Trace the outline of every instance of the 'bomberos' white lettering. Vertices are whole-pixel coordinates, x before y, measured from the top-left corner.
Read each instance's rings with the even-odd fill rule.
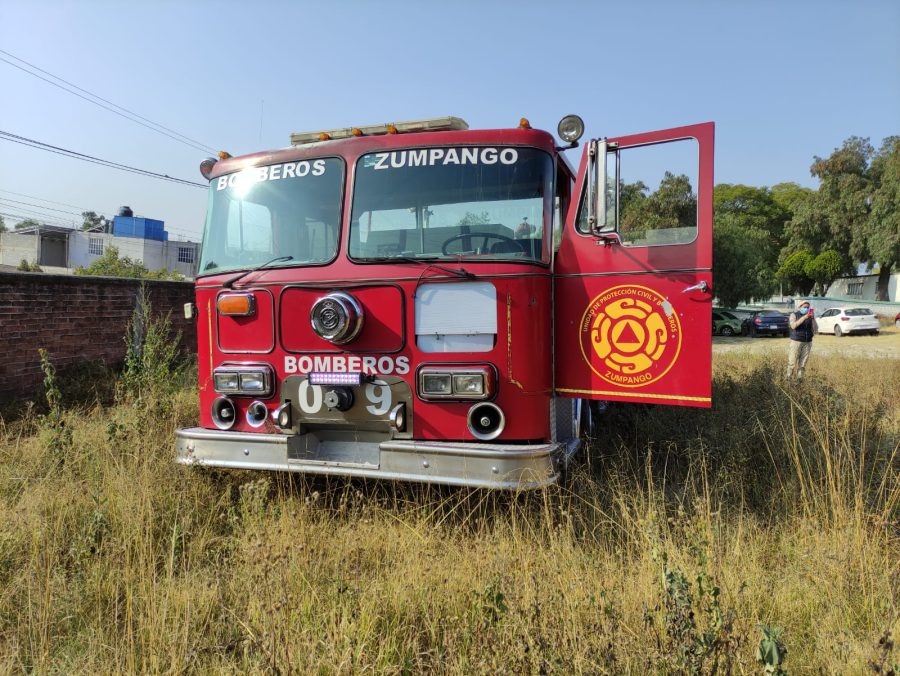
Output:
[[[301,161],[250,168],[234,173],[219,177],[216,184],[217,191],[244,185],[290,178],[302,178],[308,176],[322,176],[327,168],[324,158],[311,161]]]
[[[474,148],[434,148],[414,149],[377,153],[366,157],[365,167],[370,166],[377,170],[424,166],[436,166],[476,164],[493,165],[499,163],[505,165],[511,165],[516,163],[518,159],[518,152],[516,148],[472,147]]]
[[[304,374],[312,372],[363,373],[370,375],[404,375],[410,372],[409,358],[405,356],[392,357],[388,356],[340,355],[319,355],[313,356],[307,355],[295,356],[289,355],[284,357],[284,373],[289,374],[297,373]]]

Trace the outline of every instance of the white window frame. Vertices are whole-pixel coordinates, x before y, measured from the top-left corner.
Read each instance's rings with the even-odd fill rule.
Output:
[[[95,237],[89,237],[88,246],[88,253],[92,255],[102,256],[104,252],[104,242],[103,238]]]
[[[195,249],[192,247],[178,246],[177,261],[180,263],[193,264],[195,259]]]

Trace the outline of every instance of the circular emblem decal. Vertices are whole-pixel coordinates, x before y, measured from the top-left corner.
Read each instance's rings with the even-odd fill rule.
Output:
[[[364,313],[363,308],[353,296],[344,292],[337,291],[315,300],[310,310],[310,320],[313,330],[319,337],[338,345],[351,342],[358,336],[362,328],[364,320]]]
[[[670,302],[654,290],[639,285],[621,285],[607,290],[593,299],[586,309],[580,325],[581,353],[592,370],[605,381],[621,387],[641,387],[657,381],[665,375],[676,361],[680,352],[682,334],[679,318]]]
[[[318,318],[323,328],[329,331],[332,331],[338,327],[340,320],[340,314],[332,301],[326,301],[320,308],[318,312]]]

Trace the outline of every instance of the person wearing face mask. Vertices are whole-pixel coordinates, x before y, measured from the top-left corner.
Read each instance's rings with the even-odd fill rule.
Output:
[[[814,312],[811,308],[809,301],[804,300],[790,316],[789,320],[790,332],[790,344],[786,377],[789,379],[793,378],[802,379],[811,349],[813,336],[818,332],[814,316]]]

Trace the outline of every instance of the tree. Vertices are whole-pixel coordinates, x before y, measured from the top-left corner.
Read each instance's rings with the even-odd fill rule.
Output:
[[[819,291],[819,295],[824,295],[828,287],[841,273],[845,266],[844,262],[836,251],[832,250],[826,250],[807,262],[804,266],[804,272],[808,278],[812,280],[817,284]]]
[[[713,199],[715,218],[713,234],[715,292],[721,303],[730,306],[753,299],[768,298],[777,287],[776,273],[780,251],[785,239],[785,225],[793,215],[791,210],[776,198],[773,190],[765,187],[756,187],[737,184],[720,184],[715,187]]]
[[[643,238],[648,231],[662,230],[674,228],[695,228],[697,215],[697,198],[691,185],[689,177],[685,175],[677,175],[666,171],[657,190],[647,195],[647,186],[641,182],[621,186],[620,217],[619,231],[627,241]]]
[[[812,263],[814,256],[807,250],[801,250],[787,256],[777,271],[776,276],[785,286],[789,292],[804,295],[808,295],[812,289],[814,282],[807,273],[807,267]]]
[[[900,265],[900,137],[894,136],[886,139],[871,164],[873,183],[877,185],[872,195],[870,215],[863,233],[867,258],[879,264],[879,276],[877,286],[877,300],[888,300],[888,285],[892,269]]]
[[[0,233],[4,232],[6,231],[6,227],[4,219],[1,215],[0,218]]]
[[[14,230],[19,230],[27,228],[39,226],[40,225],[36,220],[31,218],[24,219],[26,220],[21,221],[14,226]]]
[[[819,188],[812,198],[801,203],[788,227],[789,241],[784,254],[805,250],[815,254],[830,249],[839,254],[844,266],[842,273],[853,273],[855,263],[879,263],[878,299],[887,300],[888,282],[892,268],[900,264],[900,169],[900,137],[887,137],[877,153],[867,138],[850,137],[827,158],[815,157],[810,169],[812,175],[820,180]]]
[[[713,204],[716,215],[731,214],[739,217],[740,225],[747,228],[752,227],[767,232],[779,248],[783,245],[785,225],[793,215],[793,210],[788,208],[776,199],[773,191],[765,187],[761,188],[737,184],[718,184],[714,190]]]
[[[794,214],[802,204],[810,199],[814,196],[816,191],[809,188],[805,188],[794,182],[784,182],[771,186],[771,192],[772,198],[787,211],[791,214]]]
[[[151,272],[140,260],[133,260],[127,256],[120,258],[118,248],[113,246],[107,246],[103,254],[88,266],[75,268],[74,275],[118,277],[166,280],[182,280],[183,276],[177,272],[166,269]]]
[[[713,264],[714,292],[720,303],[726,307],[734,307],[741,302],[746,302],[756,298],[769,298],[775,285],[772,258],[778,254],[772,243],[771,235],[764,230],[753,227],[742,227],[732,216],[717,217],[713,240]]]
[[[464,216],[460,220],[457,225],[461,226],[468,225],[482,225],[490,223],[490,215],[487,211],[483,211],[479,214],[473,212],[467,211]]]
[[[81,213],[83,219],[82,230],[87,230],[106,223],[106,219],[104,216],[100,215],[93,211],[86,211]]]

